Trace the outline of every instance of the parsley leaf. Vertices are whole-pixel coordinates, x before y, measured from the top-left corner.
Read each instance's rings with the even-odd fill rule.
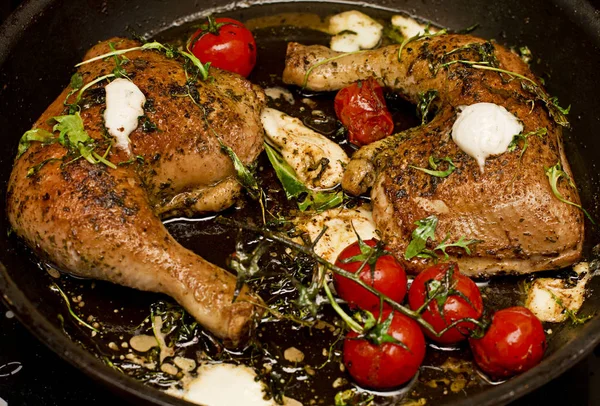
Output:
[[[414,224],[418,226],[412,233],[412,238],[405,252],[405,259],[408,260],[421,255],[425,249],[428,239],[435,239],[435,230],[438,223],[438,219],[434,214],[424,219],[419,220]]]

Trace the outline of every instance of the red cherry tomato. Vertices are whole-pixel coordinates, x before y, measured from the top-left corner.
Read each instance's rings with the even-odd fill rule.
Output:
[[[370,264],[365,264],[359,275],[362,281],[397,302],[402,302],[407,291],[407,281],[406,274],[401,264],[392,255],[386,254],[376,258],[375,253],[371,258],[375,261],[373,271]],[[350,307],[358,307],[367,310],[379,310],[380,302],[377,296],[366,290],[357,283],[345,277],[334,273],[333,278],[338,295],[349,303]],[[361,249],[358,241],[343,249],[336,262],[337,266],[349,272],[356,274],[365,260],[356,257],[361,255]],[[376,247],[378,240],[371,239],[363,242],[370,247]],[[347,261],[356,258],[351,262]],[[385,307],[390,308],[386,303]]]
[[[392,321],[386,333],[403,344],[386,342],[379,345],[366,340],[353,331],[349,333],[344,341],[343,352],[344,364],[352,377],[359,385],[368,388],[382,390],[394,388],[407,382],[415,375],[424,359],[426,348],[425,339],[417,323],[410,318],[394,311]],[[383,311],[381,321],[386,321],[392,311]]]
[[[420,273],[413,281],[408,296],[409,306],[414,310],[420,308],[428,298],[428,288],[430,292],[435,286],[429,281],[437,281],[443,285],[444,279],[452,267],[451,289],[449,293],[460,292],[460,294],[440,295],[440,301],[433,299],[422,314],[423,319],[432,325],[435,331],[439,332],[454,322],[463,318],[472,318],[477,319],[481,317],[483,310],[482,298],[478,287],[470,278],[460,273],[457,264],[450,263],[436,265]],[[425,334],[434,341],[444,344],[454,344],[466,339],[469,333],[474,327],[472,323],[466,322],[461,322],[438,338],[424,329]]]
[[[469,341],[477,366],[487,374],[494,379],[506,378],[523,372],[538,364],[542,359],[547,346],[545,335],[542,324],[536,316],[528,309],[524,307],[511,307],[496,312],[492,319],[491,325],[482,339],[471,338]]]
[[[228,18],[218,18],[214,19],[211,17],[205,25],[204,25],[192,35],[189,41],[189,48],[192,52],[201,62],[205,63],[210,62],[211,66],[239,74],[245,77],[249,75],[256,63],[256,45],[255,40],[251,32],[240,22],[236,20]]]
[[[334,101],[334,106],[337,117],[348,130],[349,140],[350,142],[360,146],[368,144],[381,139],[391,134],[393,131],[394,126],[392,117],[386,106],[383,94],[382,88],[374,78],[370,78],[364,81],[360,81],[340,90],[337,94]]]

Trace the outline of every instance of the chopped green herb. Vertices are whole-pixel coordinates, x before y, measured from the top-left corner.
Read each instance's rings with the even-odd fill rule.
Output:
[[[435,240],[435,233],[438,223],[438,218],[434,214],[424,219],[416,221],[417,228],[413,231],[411,241],[408,246],[405,253],[405,259],[409,260],[415,257],[422,258],[429,258],[438,259],[436,252],[441,250],[447,260],[449,257],[445,249],[452,247],[458,247],[463,248],[468,255],[472,254],[469,245],[482,242],[482,240],[466,240],[462,235],[457,242],[451,243],[447,242],[449,235],[447,235],[441,243],[431,250],[426,248],[428,239]]]
[[[294,198],[298,199],[298,206],[301,211],[305,211],[311,208],[316,211],[319,212],[338,206],[343,203],[344,195],[342,191],[333,191],[319,192],[309,189],[303,182],[299,180],[294,170],[273,147],[265,143],[265,148],[269,160],[274,168],[275,172],[283,187],[285,193],[288,200]]]
[[[432,154],[429,158],[429,164],[432,169],[422,168],[410,165],[408,166],[410,167],[428,174],[432,176],[443,178],[447,177],[455,171],[456,167],[450,157],[439,158],[435,158]],[[442,162],[448,162],[448,167],[445,171],[437,170],[439,165]]]
[[[393,43],[401,44],[404,40],[404,37],[402,33],[399,28],[391,24],[389,24],[384,27],[383,31],[383,35],[387,38]]]
[[[17,159],[26,152],[32,142],[40,142],[45,145],[51,144],[57,141],[53,134],[43,129],[36,128],[28,131],[24,133],[19,142],[18,148],[18,152],[16,158]]]
[[[550,184],[552,191],[556,198],[562,202],[573,206],[579,208],[594,225],[596,224],[590,214],[580,205],[576,203],[570,201],[564,198],[558,189],[558,182],[563,176],[568,182],[571,187],[574,187],[574,185],[567,173],[563,171],[560,161],[553,166],[549,168],[545,168],[545,172]]]
[[[541,138],[547,134],[547,128],[543,127],[534,131],[523,134],[523,133],[518,134],[514,136],[512,141],[508,146],[507,151],[511,152],[515,151],[518,147],[521,140],[523,143],[521,149],[520,159],[528,148],[528,136],[537,136]]]
[[[416,221],[417,228],[412,233],[412,238],[405,252],[405,259],[409,260],[415,257],[420,257],[426,248],[427,241],[430,239],[435,240],[435,231],[438,223],[438,219],[434,214],[426,218]]]

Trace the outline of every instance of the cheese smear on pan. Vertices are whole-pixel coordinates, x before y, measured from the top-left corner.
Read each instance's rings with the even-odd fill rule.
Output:
[[[514,136],[522,132],[523,126],[517,118],[503,107],[492,103],[478,103],[468,106],[459,106],[459,115],[452,128],[452,139],[462,151],[474,158],[483,173],[486,158],[493,155],[498,155],[506,152]]]
[[[117,140],[116,146],[130,152],[130,146],[129,135],[138,127],[138,118],[144,115],[143,107],[146,101],[146,98],[139,88],[132,82],[126,79],[118,78],[113,81],[105,87],[106,95],[106,108],[104,112],[104,117],[105,125],[108,131]]]

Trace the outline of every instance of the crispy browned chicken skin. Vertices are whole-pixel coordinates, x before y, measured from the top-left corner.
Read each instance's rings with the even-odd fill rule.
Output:
[[[440,219],[435,234],[437,244],[448,235],[450,243],[461,238],[482,240],[468,257],[462,249],[452,248],[447,251],[459,264],[462,271],[470,275],[488,275],[500,272],[524,273],[563,267],[576,262],[581,256],[584,226],[582,211],[561,202],[553,194],[544,169],[559,162],[570,177],[571,172],[563,150],[560,127],[549,114],[548,107],[523,85],[536,88],[531,82],[494,71],[479,69],[464,63],[443,64],[456,60],[483,62],[525,76],[541,86],[526,64],[515,54],[501,46],[469,35],[440,35],[407,43],[398,61],[398,45],[341,57],[318,66],[306,77],[311,66],[340,54],[323,47],[289,43],[283,80],[287,83],[305,86],[314,91],[337,90],[359,80],[374,77],[389,89],[415,103],[419,102],[419,93],[434,89],[438,92],[436,116],[430,123],[387,138],[362,148],[354,154],[344,176],[343,186],[346,191],[358,195],[370,189],[374,205],[374,218],[386,241],[399,258],[403,258],[417,221],[434,214]],[[547,136],[529,136],[527,149],[521,159],[523,144],[514,151],[488,158],[482,174],[476,161],[461,151],[451,138],[451,128],[456,119],[457,107],[486,101],[503,106],[523,122],[523,134],[546,127]],[[430,155],[438,158],[450,157],[458,169],[446,178],[432,176],[408,166],[427,168]],[[567,199],[576,203],[580,201],[576,187],[561,179],[558,190]],[[414,259],[404,262],[409,271],[418,272],[430,264],[432,260]]]
[[[136,156],[143,156],[143,164],[138,158],[113,170],[102,164],[90,164],[84,158],[71,162],[64,147],[57,143],[45,146],[35,141],[15,163],[9,183],[7,206],[9,219],[15,231],[34,249],[61,269],[80,276],[106,280],[138,289],[165,293],[176,299],[204,326],[231,345],[236,345],[247,336],[257,312],[254,304],[261,301],[244,286],[236,302],[232,303],[236,280],[234,276],[184,248],[171,237],[161,222],[159,215],[186,214],[219,210],[230,206],[240,190],[230,158],[222,151],[216,137],[220,136],[224,144],[230,146],[244,163],[253,162],[262,149],[263,132],[258,118],[264,102],[264,92],[239,76],[211,68],[211,81],[196,83],[199,107],[186,96],[186,76],[181,63],[156,51],[136,51],[125,54],[129,61],[125,66],[128,75],[151,103],[146,105],[145,114],[159,129],[146,133],[141,125],[130,135],[132,154],[113,148],[107,158],[114,163],[125,162]],[[102,114],[105,104],[101,100],[82,109],[81,116],[88,134],[100,144],[98,151],[103,152],[111,139],[105,132]],[[79,69],[86,83],[113,71],[116,62],[109,58],[84,65]],[[52,131],[49,118],[65,114],[64,100],[70,90],[68,87],[32,126]],[[110,52],[108,41],[91,48],[85,59]],[[140,45],[129,40],[111,39],[118,50]],[[104,82],[87,91],[87,96],[102,94]],[[27,172],[43,162],[47,162],[31,177]]]

